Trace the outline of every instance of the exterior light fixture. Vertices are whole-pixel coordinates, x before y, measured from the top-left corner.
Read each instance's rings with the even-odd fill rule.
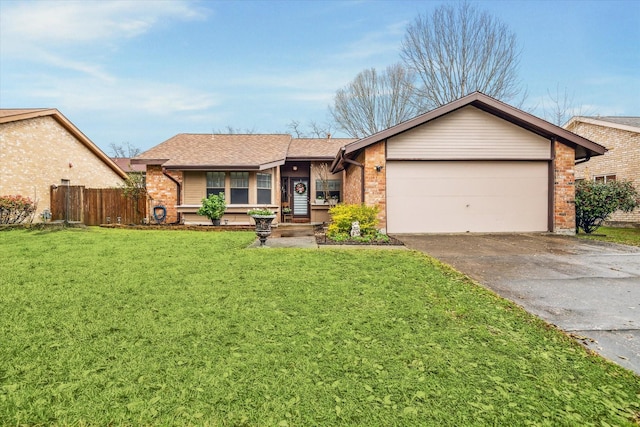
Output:
[[[383,166],[381,165],[377,165],[376,164],[375,169],[377,172],[381,172],[381,171],[383,168]]]

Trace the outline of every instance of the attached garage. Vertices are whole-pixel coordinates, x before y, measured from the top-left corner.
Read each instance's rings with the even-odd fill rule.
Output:
[[[413,162],[387,161],[387,225],[389,233],[442,233],[465,232],[525,232],[546,231],[548,227],[548,162],[488,161],[469,162],[465,161],[419,161]]]
[[[603,154],[605,149],[601,146],[536,117],[477,92],[423,115],[343,147],[332,165],[333,172],[345,170],[345,200],[349,203],[363,203],[380,207],[379,224],[391,234],[410,233],[426,233],[553,232],[567,234],[575,233],[574,170],[575,161]],[[359,168],[362,173],[356,173],[352,168]]]

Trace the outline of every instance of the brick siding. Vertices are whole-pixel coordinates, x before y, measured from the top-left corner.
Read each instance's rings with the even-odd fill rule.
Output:
[[[87,188],[110,188],[122,185],[123,179],[50,115],[0,124],[0,195],[21,195],[37,200],[37,213],[34,221],[40,221],[40,215],[44,209],[50,209],[50,185],[60,185],[62,179],[69,179],[71,185],[81,185]]]
[[[568,130],[602,145],[608,150],[604,155],[595,157],[586,162],[576,165],[576,179],[587,179],[592,180],[595,176],[606,175],[616,175],[616,179],[632,181],[635,187],[640,190],[640,133],[590,123],[574,122]],[[617,212],[610,217],[610,222],[633,223],[640,224],[640,207],[629,213]]]
[[[363,203],[362,196],[362,169],[360,166],[352,165],[348,165],[348,167],[344,173],[343,180],[344,202],[348,204],[359,204]],[[364,161],[365,153],[363,152],[356,157],[355,161],[361,163]]]
[[[369,146],[365,149],[364,166],[364,177],[365,185],[364,189],[365,195],[365,204],[372,206],[377,206],[379,210],[378,215],[378,223],[377,227],[384,230],[387,227],[386,208],[386,143],[383,141]],[[376,171],[376,166],[382,166],[380,172]]]
[[[169,178],[164,174],[161,166],[157,165],[147,165],[146,178],[146,184],[150,205],[148,211],[150,216],[149,220],[153,221],[153,207],[161,205],[165,206],[167,213],[165,223],[175,223],[179,221],[177,210],[176,206],[182,202],[178,200],[178,189],[176,183]],[[183,173],[180,171],[167,171],[168,174],[182,185],[183,179]]]
[[[553,232],[560,234],[575,234],[575,183],[574,179],[575,153],[573,148],[556,141],[554,144],[555,149],[554,172],[553,223]]]

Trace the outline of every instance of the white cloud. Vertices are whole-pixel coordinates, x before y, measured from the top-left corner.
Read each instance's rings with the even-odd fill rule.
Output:
[[[150,31],[154,28],[172,20],[184,20],[205,19],[205,14],[189,2],[167,1],[37,1],[0,3],[0,52],[2,61],[19,60],[65,70],[72,70],[110,82],[116,79],[106,71],[103,66],[96,62],[96,58],[104,59],[105,48],[112,48],[124,40],[139,36]],[[73,49],[82,49],[81,54]]]
[[[75,44],[135,37],[148,31],[162,19],[190,20],[203,18],[204,14],[190,3],[174,1],[104,1],[36,1],[9,3],[3,5],[1,19],[3,44],[10,47],[14,43],[43,43],[49,46],[60,44]]]
[[[176,84],[166,84],[149,81],[131,80],[120,80],[108,83],[91,78],[72,79],[50,78],[46,80],[40,79],[38,84],[26,87],[16,88],[20,93],[21,99],[37,99],[39,105],[45,100],[50,100],[50,103],[63,111],[68,110],[90,111],[96,113],[105,113],[136,114],[141,113],[157,116],[166,116],[181,112],[202,111],[215,107],[221,103],[219,94],[209,93]]]

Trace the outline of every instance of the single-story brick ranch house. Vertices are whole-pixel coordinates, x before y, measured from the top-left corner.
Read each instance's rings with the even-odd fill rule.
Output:
[[[237,225],[250,223],[247,210],[257,207],[266,207],[281,214],[282,203],[289,203],[293,222],[323,222],[329,220],[329,204],[317,197],[324,197],[325,183],[329,188],[330,195],[338,200],[342,199],[342,174],[330,174],[329,167],[340,147],[355,140],[330,138],[316,139],[294,138],[286,134],[179,134],[132,159],[132,163],[146,164],[146,187],[151,200],[150,213],[154,212],[153,206],[161,205],[166,208],[167,222],[181,222],[187,224],[211,224],[208,219],[196,214],[202,199],[210,194],[225,193],[227,208],[222,220],[226,224]]]
[[[58,109],[0,109],[0,195],[21,195],[37,201],[37,214],[34,220],[39,221],[41,213],[46,209],[50,209],[50,187],[64,182],[73,185],[82,185],[88,188],[101,188],[116,187],[123,184],[127,174],[119,167],[69,120]]]
[[[599,116],[593,117],[575,116],[563,128],[605,146],[607,151],[604,155],[595,158],[588,162],[576,165],[576,180],[586,179],[605,182],[613,180],[631,181],[636,188],[640,190],[640,117]],[[608,222],[617,225],[631,225],[640,226],[640,207],[629,213],[620,211],[613,213]]]
[[[328,205],[316,199],[322,192],[323,183],[328,182],[332,196],[345,203],[363,203],[380,207],[379,227],[391,233],[508,232],[551,232],[567,234],[575,233],[574,168],[576,163],[605,153],[605,147],[483,94],[476,92],[451,103],[363,139],[297,139],[287,135],[243,135],[179,134],[137,157],[132,162],[147,164],[147,190],[156,203],[161,202],[167,206],[169,221],[206,224],[208,220],[195,214],[205,195],[224,191],[228,207],[223,220],[230,224],[250,223],[245,211],[252,207],[266,206],[280,213],[283,202],[292,207],[294,220],[305,222],[326,221]],[[323,164],[330,164],[329,176],[322,176]]]

